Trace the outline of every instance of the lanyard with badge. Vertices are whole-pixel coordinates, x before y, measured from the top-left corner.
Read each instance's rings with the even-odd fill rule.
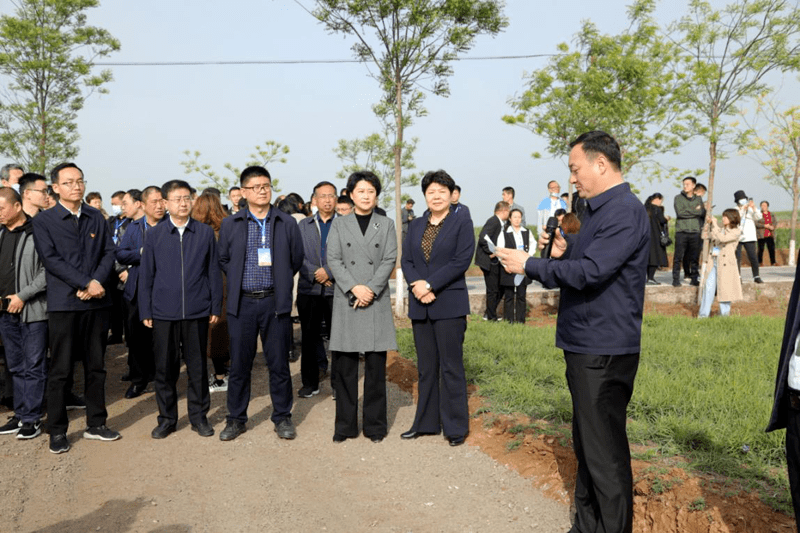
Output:
[[[259,247],[257,251],[258,257],[258,266],[263,267],[272,266],[271,251],[267,246],[266,239],[266,233],[267,217],[265,217],[263,223],[253,215],[251,214],[252,217],[260,227],[261,231],[261,247]]]

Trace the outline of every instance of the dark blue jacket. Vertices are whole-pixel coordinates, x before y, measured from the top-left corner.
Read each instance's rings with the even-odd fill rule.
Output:
[[[196,319],[220,314],[222,305],[222,280],[214,232],[211,227],[190,218],[182,237],[170,219],[147,231],[139,273],[139,311],[141,319],[154,319],[171,321]]]
[[[118,263],[127,267],[128,273],[128,278],[124,286],[123,295],[127,301],[132,302],[136,296],[141,259],[142,252],[144,247],[142,235],[144,234],[143,229],[146,223],[146,215],[139,219],[130,223],[127,227],[115,252],[115,256]],[[166,218],[165,216],[159,223],[165,222]]]
[[[526,274],[532,279],[540,281],[547,287],[561,287],[556,336],[556,345],[566,351],[596,355],[616,355],[640,353],[641,328],[650,236],[648,216],[642,204],[632,193],[628,184],[624,182],[588,200],[588,205],[577,239],[568,246],[566,256],[558,259],[529,258],[525,266]]]
[[[800,256],[798,256],[798,265],[792,290],[788,305],[784,333],[777,370],[773,409],[771,417],[766,431],[768,432],[787,427],[789,407],[788,385],[789,365],[795,346],[800,328],[800,289]]]
[[[316,282],[315,273],[320,267],[324,268],[331,281],[333,276],[327,264],[327,254],[322,256],[320,228],[317,219],[317,214],[299,221],[298,226],[304,248],[304,259],[299,273],[297,293],[305,295],[317,295],[334,296],[334,285],[326,287]]]
[[[108,281],[114,265],[114,245],[105,219],[99,211],[86,204],[82,205],[78,228],[75,227],[70,211],[58,202],[53,208],[40,212],[33,220],[35,245],[40,258],[46,270],[48,312],[67,311],[80,311],[107,307],[112,304],[108,293],[101,298],[94,298],[84,301],[76,297],[76,292],[85,288],[94,279],[108,288]]]
[[[292,307],[293,275],[299,271],[304,258],[304,249],[297,222],[293,217],[274,208],[270,208],[270,218],[272,269],[276,302],[276,314],[290,313]],[[227,313],[238,317],[246,250],[248,209],[243,209],[235,214],[223,219],[219,237],[219,252],[220,266],[227,276]]]
[[[435,320],[467,316],[470,312],[469,296],[464,273],[469,268],[475,248],[475,241],[472,221],[467,211],[454,212],[451,206],[451,214],[444,219],[442,227],[433,244],[429,262],[425,261],[421,245],[423,235],[427,225],[428,215],[409,221],[407,234],[403,244],[401,265],[404,276],[409,285],[409,318],[413,320],[423,320],[427,318]],[[418,301],[411,291],[410,285],[417,280],[424,280],[428,282],[437,298],[431,303],[426,305]]]

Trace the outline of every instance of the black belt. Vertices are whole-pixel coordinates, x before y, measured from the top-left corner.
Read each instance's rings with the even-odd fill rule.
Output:
[[[795,410],[800,410],[800,392],[792,389],[787,389],[790,403],[790,407]]]
[[[274,294],[274,288],[270,288],[261,291],[247,292],[243,291],[242,296],[255,299],[261,299],[275,295]]]

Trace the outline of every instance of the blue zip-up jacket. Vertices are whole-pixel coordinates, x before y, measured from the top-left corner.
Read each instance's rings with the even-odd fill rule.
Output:
[[[588,206],[576,241],[570,240],[565,256],[560,259],[531,258],[526,262],[525,273],[532,279],[540,281],[548,288],[561,287],[555,345],[566,351],[594,355],[619,355],[639,353],[647,265],[649,256],[650,228],[647,212],[626,183],[622,183],[588,200]]]
[[[293,276],[299,271],[304,259],[304,249],[297,222],[293,217],[272,207],[270,213],[272,269],[276,302],[276,314],[290,313],[292,306]],[[243,209],[235,214],[222,220],[219,238],[219,251],[220,265],[227,277],[227,313],[238,317],[247,241],[247,218],[249,210]]]
[[[78,227],[76,228],[69,210],[58,202],[53,208],[43,211],[33,218],[34,240],[37,251],[46,271],[47,299],[47,312],[83,311],[107,307],[112,304],[108,292],[101,298],[94,298],[84,301],[76,297],[76,292],[85,288],[94,279],[108,288],[108,281],[114,265],[114,246],[107,223],[99,211],[86,204],[81,205],[81,214]]]
[[[171,321],[196,319],[220,314],[222,305],[222,280],[214,232],[211,227],[190,218],[182,236],[170,219],[147,231],[139,272],[139,312],[141,320],[152,319]]]

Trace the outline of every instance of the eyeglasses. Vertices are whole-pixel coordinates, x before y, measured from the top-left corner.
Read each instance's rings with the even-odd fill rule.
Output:
[[[25,190],[46,194],[48,193],[48,189],[37,189],[29,188]]]
[[[253,192],[259,193],[266,192],[270,190],[271,190],[271,184],[261,184],[263,185],[259,185],[247,187],[241,187],[241,189],[255,191]]]
[[[176,204],[187,203],[187,204],[191,202],[191,196],[182,196],[180,197],[176,197],[168,199],[168,201]]]
[[[71,182],[67,182],[59,183],[58,185],[66,189],[70,189],[70,190],[76,187],[80,188],[84,188],[88,183],[87,181],[83,180],[77,180],[79,181]]]

